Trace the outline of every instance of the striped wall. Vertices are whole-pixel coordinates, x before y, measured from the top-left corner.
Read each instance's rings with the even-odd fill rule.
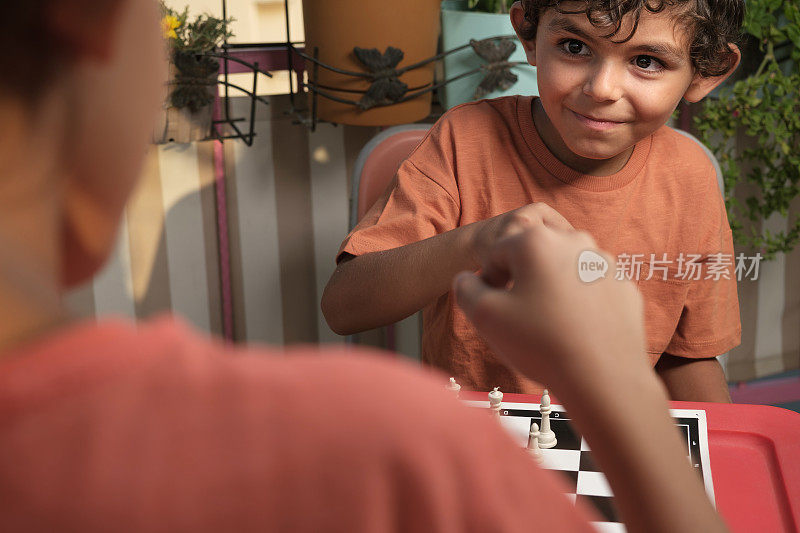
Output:
[[[322,289],[333,269],[335,252],[347,231],[351,171],[360,148],[379,130],[374,128],[322,125],[313,133],[291,122],[287,96],[270,97],[271,106],[258,106],[257,135],[252,148],[239,141],[226,141],[219,152],[224,158],[227,221],[234,340],[283,344],[343,341],[327,327],[319,309]],[[77,314],[85,317],[117,315],[141,319],[163,312],[176,312],[201,329],[220,336],[223,332],[223,302],[219,260],[220,240],[217,231],[217,192],[214,185],[215,143],[150,147],[142,180],[127,209],[115,253],[105,270],[91,283],[68,294],[68,301]],[[730,380],[746,380],[800,367],[800,249],[769,263],[762,263],[759,281],[741,281],[739,288],[743,328],[743,344],[731,352],[725,362]],[[407,353],[419,353],[414,328],[402,327],[396,345]],[[360,336],[363,343],[381,345],[385,336],[378,331]],[[772,230],[786,226],[785,218],[765,222]]]

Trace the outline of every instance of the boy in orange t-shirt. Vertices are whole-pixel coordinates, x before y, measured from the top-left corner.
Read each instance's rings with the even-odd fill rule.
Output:
[[[539,98],[509,97],[469,103],[448,111],[400,168],[392,185],[343,243],[337,258],[338,268],[329,281],[321,305],[333,330],[347,334],[395,322],[423,308],[423,361],[448,371],[467,387],[485,391],[496,385],[507,391],[537,393],[541,388],[500,363],[458,308],[449,287],[455,272],[486,267],[477,259],[500,238],[537,223],[588,230],[602,247],[618,255],[618,276],[635,279],[644,298],[648,356],[675,400],[729,401],[725,378],[715,357],[738,345],[740,337],[736,284],[731,271],[732,238],[713,165],[698,144],[665,125],[681,99],[697,103],[734,71],[741,57],[735,44],[745,8],[742,1],[678,1],[659,10],[644,2],[632,3],[624,14],[605,9],[602,2],[540,2],[526,0],[511,7],[511,19],[530,62],[538,68]]]

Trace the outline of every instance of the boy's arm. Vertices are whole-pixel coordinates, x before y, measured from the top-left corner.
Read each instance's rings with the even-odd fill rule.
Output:
[[[655,367],[656,371],[666,387],[671,400],[727,403],[731,402],[729,391],[721,365],[715,357],[703,358],[691,358],[674,356],[664,352]]]
[[[321,302],[322,310],[328,324],[334,332],[343,336],[393,323],[413,314],[434,299],[446,292],[454,275],[461,270],[472,270],[476,268],[469,249],[470,235],[473,230],[469,225],[421,241],[389,250],[373,252],[358,256],[346,256],[338,265],[325,288]]]
[[[479,332],[505,361],[531,379],[548,384],[567,408],[579,431],[586,437],[601,468],[607,476],[628,531],[665,532],[700,531],[725,532],[725,526],[713,508],[696,473],[691,469],[668,409],[667,396],[644,356],[645,343],[642,300],[632,284],[609,277],[583,284],[576,274],[579,253],[597,246],[588,234],[560,232],[537,226],[503,241],[483,260],[481,277],[467,272],[458,276],[454,285],[458,301]],[[613,259],[607,258],[613,272]]]
[[[323,313],[331,329],[341,335],[351,334],[396,322],[414,313],[449,290],[455,273],[465,270],[476,270],[479,265],[477,258],[497,240],[519,232],[524,228],[539,224],[572,229],[571,225],[556,211],[543,203],[533,203],[495,217],[457,228],[430,238],[393,249],[347,257],[339,263],[324,291],[321,304]]]

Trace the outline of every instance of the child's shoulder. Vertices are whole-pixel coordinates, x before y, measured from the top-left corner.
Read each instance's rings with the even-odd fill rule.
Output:
[[[719,187],[721,171],[711,151],[692,135],[682,130],[672,128],[665,125],[656,131],[652,138],[651,153],[647,164],[661,172],[669,173],[669,180],[660,180],[661,183],[671,182],[677,188],[688,194],[701,195],[707,194],[711,188],[715,190]]]
[[[522,104],[526,97],[515,95],[488,99],[477,100],[457,105],[448,110],[438,121],[442,123],[458,124],[460,126],[474,124],[481,124],[484,128],[487,122],[509,123],[516,122],[518,113],[518,106]]]
[[[707,168],[713,165],[710,152],[697,138],[687,132],[664,125],[653,134],[653,138],[651,152],[656,156],[656,160],[665,158],[682,165],[695,168],[699,166]]]

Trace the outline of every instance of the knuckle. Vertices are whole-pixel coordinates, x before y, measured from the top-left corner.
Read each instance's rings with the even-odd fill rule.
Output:
[[[529,217],[523,213],[519,211],[514,211],[509,218],[509,222],[515,224],[521,225],[529,222]]]
[[[577,237],[579,242],[589,247],[597,247],[597,243],[590,233],[580,229],[577,233]],[[600,252],[604,257],[608,255],[603,252]],[[605,258],[608,259],[608,257]]]

